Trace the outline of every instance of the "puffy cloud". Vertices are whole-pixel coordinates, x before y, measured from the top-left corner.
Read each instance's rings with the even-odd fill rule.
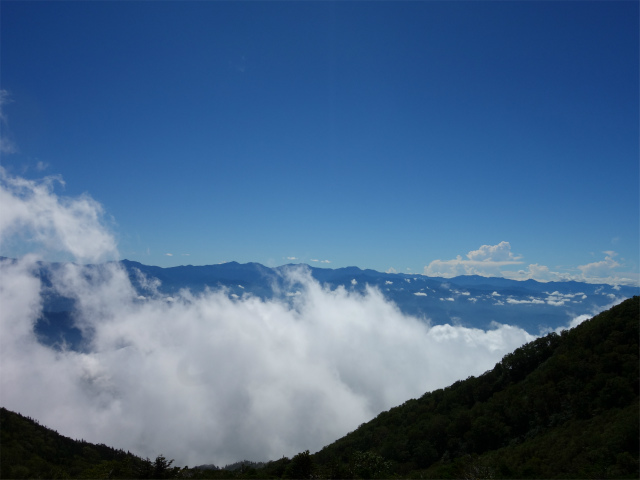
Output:
[[[488,245],[483,245],[477,250],[469,252],[467,256],[471,261],[494,262],[501,262],[499,263],[507,262],[506,264],[518,263],[519,257],[514,256],[511,252],[511,247],[509,242],[503,241],[496,245],[492,246]]]
[[[454,260],[434,260],[429,265],[424,268],[424,274],[431,276],[438,276],[449,278],[456,276],[465,275],[501,276],[501,270],[504,266],[522,263],[519,256],[514,255],[511,251],[511,247],[509,242],[503,241],[496,245],[483,245],[477,250],[470,251],[464,260],[459,254]]]
[[[51,251],[70,254],[73,259],[83,262],[94,262],[117,257],[116,244],[113,237],[104,225],[104,214],[101,206],[89,196],[85,195],[75,198],[59,197],[52,192],[56,183],[64,184],[59,177],[47,177],[40,181],[29,180],[10,175],[0,166],[0,203],[2,210],[0,217],[0,237],[4,246],[16,243],[28,244],[35,250]]]
[[[247,295],[231,297],[224,291],[207,291],[197,295],[185,290],[168,298],[158,294],[158,280],[146,279],[147,295],[141,298],[118,263],[107,263],[94,266],[67,264],[57,272],[53,286],[58,292],[75,300],[77,325],[90,339],[83,351],[55,351],[39,343],[32,329],[42,310],[42,287],[35,273],[37,257],[26,256],[16,261],[0,261],[0,350],[3,364],[0,373],[0,403],[8,408],[36,418],[66,435],[123,448],[147,457],[167,453],[180,464],[225,463],[244,459],[265,460],[321,448],[381,412],[410,398],[490,369],[505,353],[534,338],[522,329],[500,324],[487,331],[448,325],[433,326],[402,313],[374,287],[357,293],[342,287],[332,290],[316,282],[305,268],[289,269],[285,275],[295,294],[286,301],[266,301]],[[60,200],[48,186],[13,180],[24,189],[3,189],[10,220],[0,232],[0,242],[21,228],[45,245],[70,248],[73,255],[96,258],[112,253],[114,242],[100,222],[100,205],[88,198]],[[69,232],[80,231],[96,241],[92,250]]]
[[[605,259],[600,261],[589,263],[585,265],[578,266],[578,268],[581,272],[583,278],[588,279],[594,279],[607,278],[615,275],[614,269],[621,266],[613,257],[617,256],[616,252],[610,251],[605,251]]]
[[[579,297],[581,301],[588,297],[583,293],[561,293],[557,291],[551,292],[553,293],[545,292],[547,295],[545,301],[547,304],[555,306],[562,306],[566,303],[571,302],[575,302],[574,298]]]
[[[614,285],[640,285],[640,275],[635,272],[621,272],[614,270],[623,266],[615,260],[616,252],[610,251],[602,252],[606,255],[604,260],[583,265],[577,267],[578,273],[552,271],[549,267],[538,263],[530,264],[527,268],[515,271],[506,269],[509,265],[522,264],[521,257],[512,254],[509,242],[502,241],[497,245],[483,245],[477,250],[469,252],[464,259],[460,254],[454,260],[434,260],[428,266],[424,267],[424,274],[430,276],[439,276],[447,278],[463,275],[478,275],[490,277],[496,276],[517,280],[526,280],[531,279],[542,282],[574,280],[589,283],[600,283]]]
[[[427,295],[427,293],[423,292],[415,292],[414,295],[417,296],[422,296],[426,297]]]

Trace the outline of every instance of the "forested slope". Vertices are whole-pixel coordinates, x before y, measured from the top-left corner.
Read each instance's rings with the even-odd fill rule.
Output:
[[[183,473],[182,469],[171,466],[172,462],[161,455],[154,461],[138,457],[129,452],[66,437],[53,430],[41,425],[35,420],[0,407],[0,478],[42,478],[47,479],[70,478],[174,478]]]

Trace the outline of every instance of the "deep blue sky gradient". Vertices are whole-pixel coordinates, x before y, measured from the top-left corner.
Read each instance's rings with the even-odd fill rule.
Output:
[[[554,270],[576,272],[576,266],[602,260],[604,251],[615,251],[622,270],[638,273],[639,239],[638,2],[1,2],[1,86],[11,101],[4,106],[4,132],[18,148],[14,154],[3,153],[2,164],[10,173],[33,178],[60,173],[67,184],[59,193],[72,196],[88,192],[113,216],[122,256],[152,265],[209,264],[233,260],[274,265],[296,261],[331,260],[331,265],[419,272],[434,259],[449,260],[482,246],[508,241],[526,265],[537,262]]]

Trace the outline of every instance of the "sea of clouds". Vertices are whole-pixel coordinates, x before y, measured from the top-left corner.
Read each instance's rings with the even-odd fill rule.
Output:
[[[293,455],[307,449],[316,451],[387,409],[426,392],[490,369],[507,353],[534,338],[524,330],[508,325],[496,325],[489,331],[448,325],[431,326],[423,320],[404,315],[377,290],[369,287],[363,294],[342,288],[330,289],[313,280],[307,270],[293,267],[284,276],[302,292],[291,301],[264,301],[251,296],[232,298],[224,291],[210,290],[198,295],[186,290],[169,298],[160,294],[153,279],[147,279],[148,292],[141,298],[118,263],[103,263],[99,269],[82,266],[117,258],[117,247],[100,205],[88,196],[69,198],[56,194],[55,185],[62,180],[51,177],[36,181],[8,175],[0,166],[0,242],[8,245],[23,242],[31,253],[0,263],[0,404],[29,416],[67,436],[120,448],[153,458],[161,453],[182,465],[213,463],[222,465],[243,459],[261,461]],[[76,324],[91,341],[85,351],[55,350],[39,343],[34,332],[47,287],[76,300]],[[63,253],[73,260],[57,272],[52,287],[42,285],[36,273],[38,260]]]

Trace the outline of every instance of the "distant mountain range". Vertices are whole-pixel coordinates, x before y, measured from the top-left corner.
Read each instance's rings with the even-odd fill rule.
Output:
[[[640,293],[639,287],[590,284],[572,281],[544,283],[532,280],[519,281],[496,277],[460,276],[452,278],[432,277],[416,274],[386,273],[355,267],[336,268],[318,268],[303,264],[289,265],[272,268],[256,263],[241,264],[236,262],[203,266],[183,266],[163,268],[122,259],[120,264],[127,272],[132,284],[142,298],[149,294],[149,283],[155,279],[155,294],[170,296],[185,288],[197,294],[207,289],[223,289],[229,297],[240,298],[249,295],[266,300],[276,299],[288,301],[301,293],[302,285],[292,281],[286,272],[297,269],[308,272],[311,277],[329,289],[343,288],[350,292],[364,294],[367,286],[376,288],[405,314],[412,315],[432,324],[452,324],[481,329],[491,329],[494,322],[516,326],[536,335],[567,326],[571,320],[581,315],[591,316],[615,304]],[[73,301],[49,290],[45,295],[44,315],[35,327],[43,343],[54,344],[63,338],[72,348],[80,343],[81,335],[72,322]],[[39,274],[44,286],[51,286],[53,272],[63,264],[42,262]],[[100,269],[100,264],[86,267]]]

